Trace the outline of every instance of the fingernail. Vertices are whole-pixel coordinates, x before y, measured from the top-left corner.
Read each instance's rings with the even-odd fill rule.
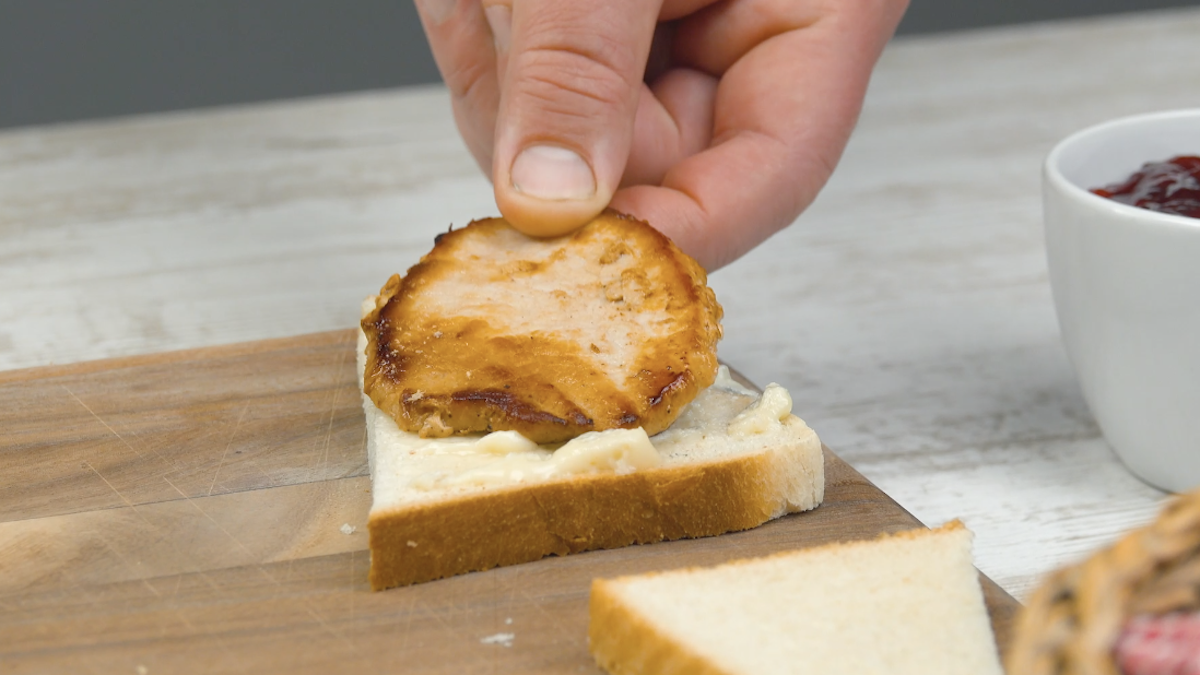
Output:
[[[444,22],[452,14],[456,4],[456,0],[416,0],[423,14],[435,25]]]
[[[497,52],[503,53],[507,51],[510,43],[512,18],[511,9],[508,5],[491,5],[484,8],[485,15],[493,36],[494,45]]]
[[[592,197],[596,190],[596,183],[591,169],[581,156],[565,148],[547,145],[534,145],[526,148],[516,158],[511,169],[511,183],[516,191],[538,199],[557,201],[566,200],[584,200]]]

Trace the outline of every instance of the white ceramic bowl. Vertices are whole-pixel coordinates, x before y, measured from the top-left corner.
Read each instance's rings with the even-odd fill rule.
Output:
[[[1149,484],[1178,493],[1200,485],[1200,219],[1164,214],[1122,204],[1090,193],[1089,189],[1123,181],[1145,163],[1163,161],[1178,155],[1200,155],[1200,109],[1142,115],[1115,120],[1078,132],[1059,143],[1046,159],[1043,174],[1044,215],[1050,279],[1063,339],[1087,402],[1106,439],[1129,469]]]

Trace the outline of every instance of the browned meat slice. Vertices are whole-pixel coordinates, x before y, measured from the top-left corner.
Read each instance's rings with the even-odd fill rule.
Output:
[[[380,409],[394,418],[401,429],[430,437],[513,429],[539,443],[558,443],[592,430],[643,427],[651,435],[665,429],[700,390],[714,382],[722,312],[700,266],[647,223],[609,211],[573,234],[553,239],[533,239],[517,232],[502,219],[481,220],[439,236],[433,249],[403,277],[392,276],[361,323],[368,340],[364,390]]]

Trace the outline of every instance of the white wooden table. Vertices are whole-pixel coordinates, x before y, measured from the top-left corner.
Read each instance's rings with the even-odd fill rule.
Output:
[[[1151,110],[1200,106],[1200,11],[1177,11],[896,40],[885,53],[873,80],[862,120],[838,171],[815,205],[784,233],[711,278],[728,317],[720,355],[761,384],[777,380],[792,389],[797,409],[834,449],[927,524],[960,517],[977,533],[976,554],[980,568],[1021,599],[1046,571],[1091,551],[1153,515],[1164,495],[1132,478],[1113,456],[1090,417],[1059,341],[1043,257],[1039,186],[1039,163],[1056,140],[1079,128],[1111,117]],[[456,135],[443,89],[421,88],[0,133],[0,370],[299,334],[354,326],[360,298],[415,261],[447,225],[496,212],[490,189]]]

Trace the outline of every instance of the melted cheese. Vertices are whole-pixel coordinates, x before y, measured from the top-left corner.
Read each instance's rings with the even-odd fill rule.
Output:
[[[482,437],[475,441],[476,446],[485,445],[491,437],[499,433],[512,434],[533,448],[524,448],[501,455],[494,460],[458,474],[434,478],[427,475],[413,485],[425,489],[450,486],[478,485],[540,481],[563,476],[591,473],[611,473],[622,474],[661,465],[661,458],[643,429],[637,428],[585,433],[554,450],[537,446],[515,432],[496,432]]]
[[[728,426],[729,433],[736,436],[743,436],[767,433],[780,427],[792,411],[792,400],[788,391],[776,383],[770,383],[761,396],[732,420]]]
[[[539,446],[515,431],[502,431],[481,435],[428,439],[399,429],[392,420],[364,397],[374,448],[370,458],[372,475],[381,483],[427,491],[455,487],[477,487],[538,482],[575,475],[595,473],[625,474],[658,466],[673,449],[687,446],[714,435],[749,436],[765,433],[779,426],[790,414],[792,400],[785,389],[772,382],[762,396],[734,381],[725,366],[721,366],[714,384],[696,396],[670,428],[650,439],[643,429],[620,429],[586,433],[560,446]]]

